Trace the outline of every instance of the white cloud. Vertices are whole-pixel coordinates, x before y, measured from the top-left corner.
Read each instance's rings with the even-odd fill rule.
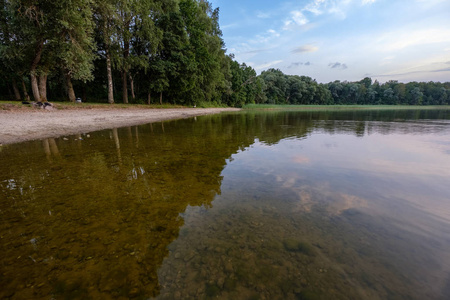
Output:
[[[293,52],[291,53],[300,53],[315,52],[319,49],[318,47],[311,45],[302,45],[304,46],[297,47],[291,51]]]
[[[266,19],[271,17],[270,13],[267,13],[259,11],[256,14],[257,18],[259,18]]]
[[[304,25],[308,23],[309,22],[308,20],[301,11],[293,11],[292,13],[291,11],[292,19],[297,25]]]
[[[382,58],[382,59],[380,64],[383,65],[387,65],[392,64],[392,63],[395,58],[395,56],[390,56],[386,57]]]
[[[221,26],[220,27],[222,30],[227,29],[229,29],[239,27],[239,23],[231,23],[233,24],[229,24]]]
[[[271,29],[267,31],[268,33],[276,37],[279,37],[280,35],[278,32],[272,29]]]
[[[425,30],[405,31],[400,30],[381,35],[377,40],[377,43],[379,50],[388,52],[401,50],[408,47],[415,46],[444,42],[450,42],[450,29],[442,30],[444,29],[429,29]]]
[[[305,27],[306,24],[310,23],[310,20],[305,15],[312,14],[316,17],[323,14],[329,14],[334,15],[342,19],[346,18],[348,9],[351,8],[351,4],[356,0],[313,0],[309,2],[309,3],[290,12],[290,17],[285,20],[283,30],[291,30],[298,29],[298,27]],[[375,2],[377,0],[359,0],[366,4]]]
[[[272,29],[270,29],[265,32],[254,37],[256,38],[249,41],[251,44],[266,44],[270,43],[273,39],[280,37],[280,34],[276,31]]]
[[[447,0],[416,0],[415,2],[423,4],[427,6],[433,6],[442,2],[444,2]]]
[[[364,5],[371,4],[377,1],[375,0],[362,0],[362,4]]]
[[[284,61],[282,60],[277,60],[275,61],[274,61],[266,63],[259,65],[255,65],[252,67],[256,70],[260,70],[269,68],[278,64]]]
[[[307,11],[312,13],[316,15],[319,15],[323,13],[322,7],[321,6],[327,1],[325,0],[314,0],[314,1],[310,3],[303,8],[304,11]]]
[[[306,25],[309,21],[304,15],[301,11],[296,10],[290,12],[291,17],[289,19],[284,22],[284,25],[283,30],[292,30],[300,26],[302,26]]]
[[[354,0],[313,0],[306,5],[299,11],[304,12],[309,12],[317,16],[325,13],[332,14],[336,14],[340,16],[345,16],[345,12],[349,6]],[[369,3],[375,2],[377,0],[362,0],[364,4]]]
[[[339,69],[344,70],[348,68],[348,66],[344,63],[337,62],[333,63],[329,63],[328,66],[329,67],[333,69]]]

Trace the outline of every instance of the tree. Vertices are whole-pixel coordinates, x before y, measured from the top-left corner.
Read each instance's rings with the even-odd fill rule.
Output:
[[[268,103],[273,104],[287,104],[287,99],[286,95],[287,81],[285,75],[281,71],[277,69],[271,69],[262,72],[260,76],[265,82],[266,88],[265,92],[268,100]]]
[[[14,34],[9,37],[10,51],[13,47],[20,50],[20,52],[9,51],[8,53],[20,76],[20,66],[27,66],[27,72],[30,76],[31,85],[34,99],[38,101],[46,101],[46,84],[48,73],[54,68],[64,69],[68,84],[71,78],[86,80],[91,79],[94,44],[92,39],[91,0],[70,0],[58,1],[54,0],[28,1],[11,0],[3,3],[3,7],[8,11],[9,25]],[[74,96],[71,100],[75,101]]]
[[[117,18],[115,8],[116,4],[116,0],[98,0],[94,2],[94,21],[96,25],[97,43],[99,50],[102,50],[99,53],[106,61],[107,82],[108,98],[108,103],[113,104],[114,102],[114,94],[112,70],[112,53],[116,52],[118,43],[116,42],[117,38],[115,22]]]
[[[218,24],[219,9],[212,9],[211,4],[207,1],[182,0],[179,5],[188,38],[188,52],[193,53],[194,62],[192,64],[193,88],[191,91],[195,93],[191,97],[194,102],[209,101],[220,102],[222,92],[226,91],[227,85],[225,75],[222,71],[224,62],[226,61],[224,43],[221,37],[222,34]]]
[[[411,96],[411,100],[410,104],[413,105],[420,105],[422,104],[423,94],[420,89],[419,87],[416,87],[410,92]]]
[[[59,27],[51,41],[55,53],[54,55],[65,76],[68,90],[69,100],[75,103],[75,95],[71,81],[72,79],[84,81],[85,82],[93,79],[92,75],[95,46],[93,36],[94,25],[91,6],[89,0],[84,0],[70,1],[66,0],[62,6],[61,11],[57,11],[59,18]]]

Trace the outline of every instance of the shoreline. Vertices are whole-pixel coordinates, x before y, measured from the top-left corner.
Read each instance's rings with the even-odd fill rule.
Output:
[[[133,126],[161,121],[179,119],[218,113],[239,111],[241,109],[231,108],[186,108],[164,109],[109,109],[99,108],[97,109],[44,110],[8,111],[0,111],[0,145],[12,144],[17,143],[48,138],[52,138],[83,133],[87,133],[100,130],[129,126]]]

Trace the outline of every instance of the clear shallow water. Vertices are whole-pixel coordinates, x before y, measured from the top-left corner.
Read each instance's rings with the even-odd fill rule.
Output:
[[[0,147],[0,298],[30,299],[129,298],[192,299],[447,299],[450,290],[450,111],[369,111],[365,112],[322,112],[318,113],[270,112],[228,114],[103,131],[77,136]]]

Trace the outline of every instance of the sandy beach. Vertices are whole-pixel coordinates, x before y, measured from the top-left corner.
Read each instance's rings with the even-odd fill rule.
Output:
[[[166,120],[186,118],[209,114],[214,114],[229,111],[236,111],[240,109],[232,108],[188,108],[166,109],[144,109],[140,108],[132,109],[108,109],[98,108],[96,109],[51,110],[45,110],[41,109],[21,111],[0,111],[0,145],[16,143],[25,141],[90,132],[105,129],[119,127],[130,126]]]

